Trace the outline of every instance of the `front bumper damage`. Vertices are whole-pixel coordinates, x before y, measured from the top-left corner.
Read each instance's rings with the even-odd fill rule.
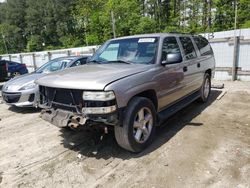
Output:
[[[46,121],[47,121],[60,128],[67,127],[69,127],[73,129],[82,128],[90,129],[93,128],[102,128],[108,126],[122,126],[123,112],[124,110],[121,109],[112,114],[96,115],[85,115],[79,114],[65,110],[60,109],[56,109],[50,108],[52,109],[43,109],[41,112],[40,117]]]
[[[75,116],[74,115],[73,113],[63,110],[56,109],[58,110],[50,109],[43,109],[41,112],[40,117],[46,121],[47,121],[58,127],[62,128],[63,127],[67,127],[70,122],[70,119]]]
[[[115,99],[103,100],[99,98],[99,100],[91,100],[90,95],[86,95],[83,101],[83,90],[67,89],[55,88],[51,88],[40,86],[40,97],[39,106],[43,109],[41,113],[41,118],[53,124],[58,127],[66,127],[75,128],[82,127],[86,128],[93,127],[98,126],[96,127],[114,126],[118,126],[122,124],[123,110],[118,108],[117,107]],[[100,97],[100,96],[96,94],[96,98]]]

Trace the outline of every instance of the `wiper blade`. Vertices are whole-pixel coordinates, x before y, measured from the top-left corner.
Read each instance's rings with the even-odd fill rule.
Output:
[[[106,61],[109,63],[121,63],[128,64],[132,64],[132,63],[127,61],[121,60],[116,60],[114,61]]]

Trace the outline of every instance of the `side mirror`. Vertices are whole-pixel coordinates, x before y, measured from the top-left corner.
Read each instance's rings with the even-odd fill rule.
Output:
[[[173,64],[182,62],[183,59],[182,58],[181,53],[171,53],[166,55],[166,60],[161,63],[164,65],[169,64]]]

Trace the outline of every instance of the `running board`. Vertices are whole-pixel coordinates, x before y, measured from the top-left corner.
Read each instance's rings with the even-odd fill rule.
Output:
[[[200,92],[198,91],[186,97],[174,104],[168,107],[164,110],[158,113],[158,125],[160,125],[170,117],[175,114],[175,113],[179,111],[190,104],[191,103],[198,99],[200,96]]]

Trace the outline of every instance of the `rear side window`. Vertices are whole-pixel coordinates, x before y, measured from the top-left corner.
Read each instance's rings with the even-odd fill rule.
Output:
[[[208,41],[206,41],[208,40],[200,36],[198,37],[193,37],[196,44],[202,56],[209,55],[213,54],[212,48],[211,47]]]
[[[190,37],[180,37],[180,40],[183,47],[184,53],[184,55],[187,60],[192,59],[197,57],[197,55],[191,39]]]

